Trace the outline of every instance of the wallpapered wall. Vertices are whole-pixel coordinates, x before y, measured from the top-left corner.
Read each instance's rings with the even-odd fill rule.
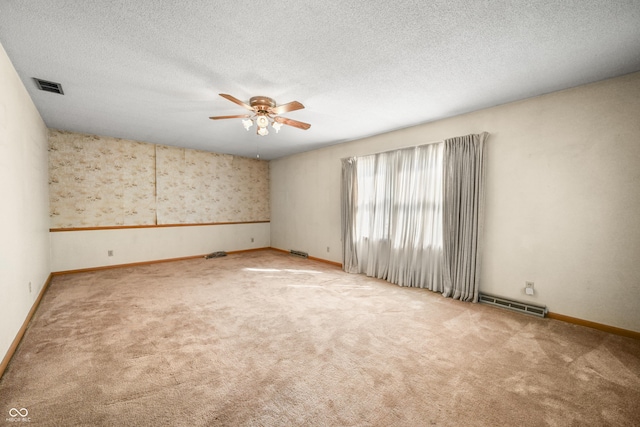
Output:
[[[69,228],[132,225],[193,224],[224,222],[270,221],[269,183],[269,162],[228,155],[152,144],[115,138],[49,130],[49,168],[51,228]]]

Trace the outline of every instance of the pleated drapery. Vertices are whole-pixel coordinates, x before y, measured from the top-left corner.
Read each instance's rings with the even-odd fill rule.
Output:
[[[404,286],[426,288],[456,299],[477,302],[484,199],[484,143],[488,133],[448,139],[443,142],[342,160],[342,213],[343,269],[351,273],[362,273]]]
[[[444,295],[465,301],[477,302],[480,267],[481,243],[483,231],[485,166],[484,151],[484,143],[488,135],[486,132],[481,134],[475,134],[444,140],[444,161],[443,165],[444,185],[443,226],[444,283]]]
[[[343,260],[342,262],[344,271],[351,273],[358,273],[358,267],[357,254],[355,249],[356,243],[356,225],[357,181],[357,166],[355,158],[342,159],[341,199],[341,216],[342,230]]]

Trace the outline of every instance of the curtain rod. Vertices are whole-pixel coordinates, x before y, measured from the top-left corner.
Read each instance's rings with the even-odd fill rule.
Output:
[[[409,146],[397,148],[390,149],[366,154],[356,156],[354,155],[341,158],[341,160],[347,159],[355,157],[361,157],[365,156],[381,154],[390,152],[395,151],[399,151],[411,149],[430,145],[442,143],[445,141],[434,141],[432,142],[426,143],[413,146]]]
[[[381,154],[390,152],[395,151],[399,151],[431,145],[435,144],[444,143],[444,139],[440,141],[434,141],[426,143],[413,146],[409,146],[391,149],[386,150],[357,156],[354,155],[341,158],[341,160],[347,159],[355,157],[361,157],[365,156]],[[458,138],[465,137],[471,135],[476,135],[480,136],[483,134],[489,135],[489,133],[485,131],[475,134],[469,134],[452,138]],[[453,139],[451,138],[445,138],[448,139]]]

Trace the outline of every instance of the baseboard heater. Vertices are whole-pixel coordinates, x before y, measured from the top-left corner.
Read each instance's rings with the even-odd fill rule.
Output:
[[[522,302],[494,296],[486,294],[479,294],[479,302],[508,309],[519,312],[534,315],[540,317],[545,317],[547,310],[546,306],[540,306]]]
[[[308,258],[308,253],[302,251],[294,250],[290,250],[290,254],[296,256],[304,258]]]

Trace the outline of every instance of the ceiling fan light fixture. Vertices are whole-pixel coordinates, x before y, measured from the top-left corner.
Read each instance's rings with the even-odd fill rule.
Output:
[[[283,125],[291,126],[304,130],[309,129],[311,125],[306,123],[280,116],[281,114],[306,108],[299,101],[293,101],[285,104],[277,105],[273,99],[265,96],[257,96],[251,97],[248,104],[228,94],[219,94],[224,98],[251,111],[251,115],[247,114],[237,115],[213,116],[208,118],[213,120],[243,118],[242,122],[244,127],[248,131],[255,123],[257,127],[256,133],[261,136],[266,136],[269,132],[268,128],[270,124],[277,134]]]
[[[256,123],[259,128],[266,128],[269,124],[269,120],[267,116],[265,115],[258,115],[256,118]]]

